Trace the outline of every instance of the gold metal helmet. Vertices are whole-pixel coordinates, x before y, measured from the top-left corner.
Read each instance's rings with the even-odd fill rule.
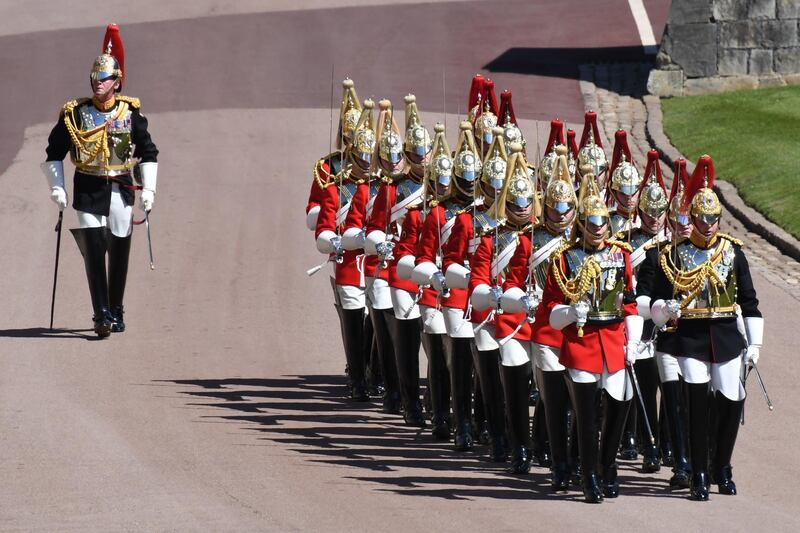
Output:
[[[342,80],[343,93],[340,108],[340,117],[336,139],[337,147],[340,149],[351,143],[362,112],[362,108],[354,87],[354,81],[348,78]]]
[[[124,50],[120,35],[118,26],[110,23],[107,27],[103,42],[102,53],[94,60],[90,76],[90,82],[103,81],[110,78],[115,78],[120,80],[120,89],[124,75]]]
[[[376,141],[375,126],[373,120],[374,101],[368,98],[364,102],[358,123],[353,133],[353,138],[351,151],[354,157],[357,157],[367,163],[371,162],[376,145]]]
[[[685,159],[681,158],[676,160],[673,180],[670,194],[668,218],[685,226],[690,224],[688,209],[688,205],[686,205],[687,210],[682,207],[686,204],[683,200],[684,194],[689,181],[689,177],[686,168],[686,163]]]
[[[425,184],[423,189],[438,197],[436,191],[437,185],[445,187],[450,191],[454,166],[453,160],[451,156],[451,152],[445,136],[445,128],[443,124],[438,123],[433,127],[435,132],[432,149],[432,157],[424,178]],[[438,200],[442,200],[449,196],[449,194],[435,198]]]
[[[454,159],[454,170],[456,177],[468,182],[474,182],[481,172],[482,166],[479,152],[476,147],[471,124],[465,120],[460,123],[460,132],[455,154]],[[464,189],[456,179],[456,188],[461,192],[471,196],[472,192]]]
[[[496,197],[501,191],[505,181],[507,165],[507,155],[503,138],[503,128],[496,127],[494,130],[494,135],[492,143],[487,153],[483,163],[481,176],[480,180],[481,186],[484,191],[491,187],[495,192],[493,196]]]
[[[422,123],[417,106],[415,95],[410,94],[405,97],[405,143],[404,147],[405,151],[420,156],[424,156],[432,149],[432,142],[429,133]]]
[[[690,213],[692,217],[699,217],[710,223],[719,217],[722,211],[722,207],[719,199],[713,190],[714,172],[713,162],[710,156],[703,154],[699,159],[690,179],[690,184],[685,198],[691,198],[691,208]]]
[[[513,107],[512,98],[512,94],[510,90],[504,90],[500,96],[501,100],[499,114],[499,124],[503,129],[502,135],[505,143],[506,153],[510,153],[510,145],[513,143],[520,143],[523,147],[523,154],[525,151],[526,142],[518,124]]]
[[[394,165],[400,162],[403,157],[404,144],[398,127],[394,119],[392,111],[392,103],[388,100],[384,99],[379,102],[380,113],[379,111],[377,139],[380,158]]]
[[[483,107],[481,112],[477,117],[475,121],[475,133],[483,146],[487,146],[493,142],[494,136],[494,128],[498,126],[498,121],[497,117],[491,110],[490,102],[487,98],[483,103]]]
[[[557,158],[553,177],[548,184],[545,192],[544,201],[545,205],[562,215],[569,212],[577,206],[577,198],[575,194],[572,177],[570,175],[568,167],[568,161],[565,155],[561,154]],[[563,231],[573,221],[567,218],[561,225],[550,223],[550,226],[557,231]]]
[[[641,175],[634,165],[628,160],[623,152],[620,157],[620,161],[614,169],[611,178],[611,189],[627,195],[633,195],[638,191],[642,183],[642,179]]]
[[[659,218],[667,210],[668,204],[667,193],[664,185],[659,163],[659,153],[655,150],[648,151],[648,162],[645,171],[646,178],[642,183],[638,204],[638,208],[639,212],[645,213],[653,218]]]
[[[595,176],[599,175],[607,169],[608,165],[608,161],[605,153],[602,147],[596,143],[593,131],[591,128],[588,132],[587,142],[580,149],[578,153],[578,164],[579,168],[586,166],[590,167],[592,172]]]
[[[529,223],[539,210],[534,206],[531,210],[531,217],[526,220],[513,220],[514,216],[507,206],[512,204],[520,208],[526,208],[537,201],[536,187],[529,168],[524,156],[522,144],[514,143],[511,147],[511,154],[508,159],[504,186],[498,204],[498,219],[507,219],[518,225]]]
[[[581,221],[589,220],[596,225],[601,225],[602,220],[600,218],[608,219],[609,213],[606,203],[602,198],[593,173],[584,174],[582,181],[578,199],[578,208],[577,219]],[[597,220],[593,220],[596,216]]]

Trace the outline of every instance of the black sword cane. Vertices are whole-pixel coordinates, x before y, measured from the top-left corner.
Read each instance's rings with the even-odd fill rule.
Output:
[[[60,251],[61,234],[63,215],[63,210],[60,210],[57,224],[54,231],[57,233],[57,242],[55,260],[54,277],[51,303],[50,320],[49,329],[53,331],[54,309],[57,282]]]

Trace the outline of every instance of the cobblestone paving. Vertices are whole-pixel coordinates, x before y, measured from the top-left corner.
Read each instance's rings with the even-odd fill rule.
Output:
[[[645,131],[647,116],[646,106],[641,98],[646,92],[646,82],[649,65],[636,63],[627,64],[587,65],[581,67],[581,89],[586,110],[596,110],[604,145],[609,156],[613,148],[613,133],[620,128],[629,132],[629,143],[635,163],[642,171],[646,160],[646,153],[650,148]],[[720,230],[745,241],[745,251],[752,268],[762,274],[766,280],[800,301],[800,263],[785,255],[761,237],[745,229],[742,224],[729,213],[724,210]],[[671,186],[673,171],[662,164],[662,169],[667,186]]]

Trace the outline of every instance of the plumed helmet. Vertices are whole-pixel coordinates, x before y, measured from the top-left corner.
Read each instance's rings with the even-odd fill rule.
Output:
[[[496,127],[494,131],[494,138],[483,162],[480,182],[483,189],[489,188],[493,189],[498,193],[502,190],[506,176],[507,162],[507,154],[505,148],[502,128]]]
[[[378,129],[377,136],[378,149],[380,158],[392,164],[397,164],[403,159],[404,144],[398,127],[394,119],[391,101],[383,99],[379,103],[380,110],[377,125]]]
[[[416,97],[412,94],[405,96],[405,141],[404,148],[406,152],[413,153],[419,156],[424,156],[432,149],[432,140],[427,130],[422,123],[416,102]]]
[[[709,155],[702,155],[699,159],[691,176],[689,186],[684,197],[684,201],[691,199],[691,208],[690,212],[693,217],[708,217],[709,222],[721,214],[722,208],[720,201],[713,189],[713,183],[715,176],[713,161]]]
[[[336,140],[337,148],[341,149],[352,142],[353,136],[361,115],[362,107],[356,93],[353,80],[347,78],[342,81],[343,94],[340,109],[340,117]]]
[[[466,121],[460,123],[460,131],[459,138],[454,157],[454,170],[456,177],[468,182],[472,182],[480,175],[482,168],[480,156],[476,146],[472,131],[472,125]],[[463,189],[456,179],[456,187],[461,193],[469,194],[469,191]]]
[[[668,202],[666,189],[664,185],[659,162],[659,153],[655,150],[648,151],[648,160],[645,172],[645,178],[642,182],[639,198],[638,207],[639,212],[644,213],[654,218],[658,218],[667,210]]]
[[[364,102],[358,123],[353,133],[352,150],[353,155],[367,162],[371,162],[376,146],[376,138],[373,118],[374,102],[370,99],[364,100]]]
[[[108,24],[103,42],[102,52],[94,61],[90,75],[90,82],[98,81],[102,81],[112,77],[120,80],[120,89],[125,75],[124,66],[124,47],[119,32],[119,27],[115,24]]]
[[[627,139],[627,133],[623,130],[618,130],[615,134],[615,143],[611,168],[611,189],[629,195],[634,195],[639,189],[642,182],[642,178],[639,172],[631,161],[631,154]]]
[[[435,132],[432,149],[432,156],[428,167],[428,171],[425,175],[425,190],[430,189],[435,194],[437,184],[447,187],[451,187],[454,165],[450,149],[445,136],[445,128],[443,124],[438,123],[433,127]],[[443,197],[438,199],[442,201]]]

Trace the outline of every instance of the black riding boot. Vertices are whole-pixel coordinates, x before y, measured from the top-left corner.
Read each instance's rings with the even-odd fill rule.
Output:
[[[363,341],[364,329],[364,308],[352,310],[342,309],[341,311],[345,350],[351,385],[350,397],[357,401],[368,401],[369,397],[366,380],[366,363],[367,355],[364,351]]]
[[[675,466],[675,461],[672,443],[672,437],[670,433],[667,411],[664,396],[663,387],[659,403],[659,430],[659,435],[658,439],[661,457],[661,464],[671,468]]]
[[[600,450],[600,461],[602,472],[603,493],[606,498],[616,498],[619,494],[619,485],[617,474],[616,452],[619,448],[625,424],[631,404],[631,400],[623,401],[618,401],[606,393],[604,400],[602,435]]]
[[[455,424],[455,451],[468,451],[472,449],[474,442],[472,430],[471,408],[472,402],[472,361],[471,348],[472,338],[455,338],[447,336],[447,356],[452,394],[453,408],[453,416]]]
[[[500,375],[500,357],[499,350],[480,351],[475,348],[473,352],[473,360],[482,393],[484,412],[486,416],[490,438],[491,450],[490,457],[493,462],[505,462],[507,458],[507,451],[505,415],[503,396],[503,390]]]
[[[383,372],[384,395],[382,412],[393,414],[400,414],[401,402],[400,398],[399,383],[392,339],[392,329],[394,325],[393,309],[377,309],[371,308],[370,312],[379,362]]]
[[[714,482],[718,485],[720,494],[733,495],[737,493],[736,486],[732,478],[732,471],[731,460],[740,424],[744,401],[731,401],[718,390],[715,395],[715,400],[718,417],[718,423],[715,454],[712,463],[712,471]]]
[[[551,470],[552,474],[552,490],[557,491],[568,491],[570,480],[570,471],[567,447],[567,413],[569,403],[564,371],[544,371],[537,369],[540,397],[546,415],[545,419],[552,460]]]
[[[401,395],[404,411],[404,419],[407,425],[424,428],[426,424],[422,410],[422,404],[420,399],[419,370],[420,329],[418,320],[400,320],[394,317],[394,328],[393,343]]]
[[[600,503],[603,499],[603,494],[597,472],[598,456],[599,451],[597,425],[597,383],[577,383],[567,378],[567,384],[575,415],[577,425],[581,470],[581,480],[585,501],[589,503]]]
[[[674,464],[672,468],[673,474],[670,480],[670,487],[677,488],[689,488],[691,468],[688,458],[687,448],[688,444],[684,416],[684,410],[681,389],[681,384],[679,380],[662,382],[661,387],[665,410],[663,414],[669,426],[669,432],[671,436]]]
[[[423,333],[421,334],[423,347],[426,353],[428,361],[428,386],[431,392],[432,424],[432,435],[439,440],[449,440],[451,428],[450,407],[450,380],[445,353],[445,344],[448,340],[444,334]]]
[[[131,235],[123,238],[116,237],[109,231],[107,236],[108,240],[108,269],[109,301],[111,314],[113,319],[112,328],[112,332],[124,332],[126,327],[123,318],[124,309],[123,306],[123,300],[127,277],[131,240]]]
[[[511,448],[511,465],[508,471],[515,474],[527,474],[530,469],[531,455],[530,450],[532,446],[530,431],[530,415],[529,411],[531,363],[527,362],[519,366],[501,366],[506,409],[509,427],[508,431]]]
[[[627,460],[634,460],[638,458],[637,427],[637,417],[638,413],[636,409],[631,409],[628,414],[619,451],[620,459]]]
[[[546,413],[543,401],[539,393],[535,406],[532,421],[532,457],[536,462],[538,466],[548,468],[551,466],[551,457],[550,444],[548,436]]]
[[[109,294],[108,281],[106,273],[106,254],[108,247],[107,228],[101,227],[99,228],[92,228],[70,229],[73,235],[84,259],[85,267],[93,309],[94,332],[101,338],[108,337],[112,330],[114,321],[109,306]]]
[[[380,354],[374,332],[372,313],[377,312],[372,310],[365,316],[363,346],[364,353],[367,354],[367,379],[369,392],[372,397],[383,397],[385,392],[383,373],[383,364],[380,358]]]
[[[647,473],[652,473],[660,471],[660,459],[658,441],[659,435],[657,394],[659,383],[658,369],[654,357],[636,361],[634,367],[641,391],[646,410],[646,417],[644,416],[640,402],[636,401],[636,407],[638,419],[639,440],[642,444],[642,472]],[[651,443],[650,438],[651,432],[655,441]],[[648,432],[648,421],[650,433]]]
[[[709,453],[709,392],[708,383],[694,384],[685,383],[689,422],[689,438],[692,472],[692,480],[690,488],[690,497],[695,500],[704,501],[709,499],[708,457]]]
[[[486,401],[484,397],[484,392],[475,365],[475,352],[477,349],[473,341],[471,347],[473,358],[473,367],[475,370],[472,381],[473,401],[473,433],[480,444],[487,445],[491,443],[491,435],[489,426],[488,415],[485,410]]]
[[[580,460],[578,434],[577,431],[577,422],[574,409],[571,404],[568,406],[567,417],[568,443],[568,461],[570,472],[570,479],[572,483],[580,484],[582,476]],[[565,374],[565,380],[569,379]]]

